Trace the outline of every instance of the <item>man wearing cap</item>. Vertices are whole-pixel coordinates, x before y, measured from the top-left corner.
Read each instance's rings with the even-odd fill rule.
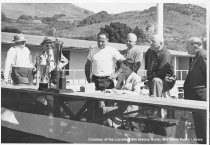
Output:
[[[23,34],[18,34],[14,36],[14,40],[12,41],[16,44],[8,50],[7,55],[5,62],[4,79],[5,82],[8,83],[10,82],[10,73],[12,72],[11,76],[13,81],[13,83],[28,83],[28,75],[26,71],[24,71],[30,68],[31,68],[30,71],[33,68],[31,52],[30,51],[25,45],[26,43],[26,39],[25,39]],[[19,72],[15,71],[18,70],[19,70]]]
[[[187,50],[189,54],[194,55],[195,55],[191,64],[187,75],[185,80],[184,87],[184,99],[196,100],[201,101],[207,101],[207,55],[206,50],[203,49],[202,41],[201,39],[196,37],[193,37],[188,40]],[[206,144],[206,135],[207,129],[206,131],[207,120],[206,113],[202,114],[203,113],[197,113],[193,112],[193,117],[197,139],[200,139],[196,142]]]
[[[39,53],[36,54],[35,58],[36,58],[35,62],[36,74],[36,81],[35,79],[37,86],[40,82],[49,84],[55,86],[57,82],[56,75],[53,70],[56,68],[55,63],[56,59],[54,53],[55,53],[53,49],[55,47],[55,43],[53,39],[50,37],[45,37],[40,45],[41,45],[42,49]],[[43,105],[48,107],[50,112],[51,111],[53,110],[53,97],[50,95],[39,95],[36,99],[36,101],[40,102]],[[67,58],[66,59],[62,53],[61,56],[61,57],[58,63],[59,70],[60,69],[61,69],[69,63],[67,62],[69,62]],[[50,76],[52,81],[51,83],[50,81]],[[39,108],[38,108],[36,109],[41,109]]]
[[[43,77],[45,78],[41,78],[40,82],[41,81],[45,81],[49,80],[48,75],[53,70],[54,70],[56,66],[55,65],[55,60],[54,56],[55,57],[53,48],[55,47],[54,44],[54,43],[53,39],[49,37],[46,37],[42,40],[44,41],[40,44],[43,49],[42,51],[37,54],[36,55],[36,59],[35,64],[36,68],[41,65],[42,66],[44,66],[43,71],[44,69],[44,75]],[[62,53],[61,55],[61,59],[58,63],[59,68],[61,69],[66,65],[67,65],[69,61],[68,61],[67,57],[66,59]]]

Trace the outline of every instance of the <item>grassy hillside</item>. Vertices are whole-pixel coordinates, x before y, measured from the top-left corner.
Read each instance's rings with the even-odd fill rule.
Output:
[[[27,15],[42,17],[50,17],[56,14],[64,14],[70,19],[76,19],[80,20],[88,16],[93,14],[94,13],[90,11],[76,6],[70,3],[2,3],[2,12],[9,18],[13,19],[17,19],[19,16],[24,14]]]
[[[59,36],[62,37],[82,39],[96,39],[96,34],[100,31],[100,27],[105,27],[103,26],[108,25],[112,22],[119,22],[124,23],[133,28],[137,26],[145,31],[146,26],[150,23],[156,24],[156,7],[150,7],[152,8],[142,11],[133,11],[116,14],[112,15],[105,12],[97,13],[99,14],[87,15],[85,16],[83,11],[81,15],[81,12],[79,18],[84,17],[81,21],[72,21],[75,23],[69,23],[70,19],[67,18],[68,21],[59,20],[50,25],[56,28]],[[170,49],[179,50],[185,50],[185,43],[187,39],[193,36],[206,36],[206,9],[194,5],[174,4],[164,4],[164,35],[166,44]],[[2,28],[7,27],[17,28],[23,32],[23,33],[41,35],[47,35],[47,31],[51,29],[49,25],[42,23],[38,24],[30,22],[19,22],[15,21],[11,22],[4,21],[6,22],[2,22]],[[57,8],[57,13],[55,14],[60,14],[58,9],[64,8],[63,13],[67,6],[73,6],[70,4],[64,4]],[[70,17],[74,13],[68,14],[72,11],[65,12],[66,17]],[[48,14],[54,15],[53,8],[50,8],[52,12]],[[5,9],[2,5],[2,12]],[[8,17],[8,13],[4,14]],[[16,11],[12,13],[12,9],[11,12],[13,15]],[[41,8],[36,9],[42,9]]]

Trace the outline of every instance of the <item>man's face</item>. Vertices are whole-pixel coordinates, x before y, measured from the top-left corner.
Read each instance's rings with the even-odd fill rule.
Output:
[[[124,64],[122,64],[122,71],[123,75],[127,77],[133,72],[130,68],[131,67],[129,67]]]
[[[197,51],[195,50],[200,50],[198,49],[202,47],[202,43],[200,42],[191,42],[189,46],[187,48],[188,53],[192,55],[195,55]]]
[[[151,46],[155,51],[159,51],[161,47],[162,44],[163,43],[157,40],[151,39]]]
[[[134,47],[136,43],[136,39],[133,37],[132,36],[128,36],[126,40],[126,46],[130,49]]]
[[[149,35],[150,35],[154,34],[155,28],[154,26],[151,26],[146,29],[148,30],[146,30]]]
[[[43,46],[45,51],[48,52],[53,48],[53,43],[51,42],[46,42]]]
[[[25,47],[25,41],[21,41],[23,42],[15,42],[15,46],[16,45],[20,47]]]
[[[99,35],[97,39],[98,47],[102,49],[106,47],[108,43],[108,39],[105,34],[101,34],[103,35]]]

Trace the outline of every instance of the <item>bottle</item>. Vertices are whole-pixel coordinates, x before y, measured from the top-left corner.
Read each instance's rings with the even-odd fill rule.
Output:
[[[66,80],[65,73],[64,69],[60,72],[59,85],[59,89],[66,89]]]

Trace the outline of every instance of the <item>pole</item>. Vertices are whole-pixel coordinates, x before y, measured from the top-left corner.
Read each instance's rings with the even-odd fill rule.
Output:
[[[162,38],[163,36],[163,3],[159,2],[161,3],[157,3],[157,30],[158,36],[159,34]]]

